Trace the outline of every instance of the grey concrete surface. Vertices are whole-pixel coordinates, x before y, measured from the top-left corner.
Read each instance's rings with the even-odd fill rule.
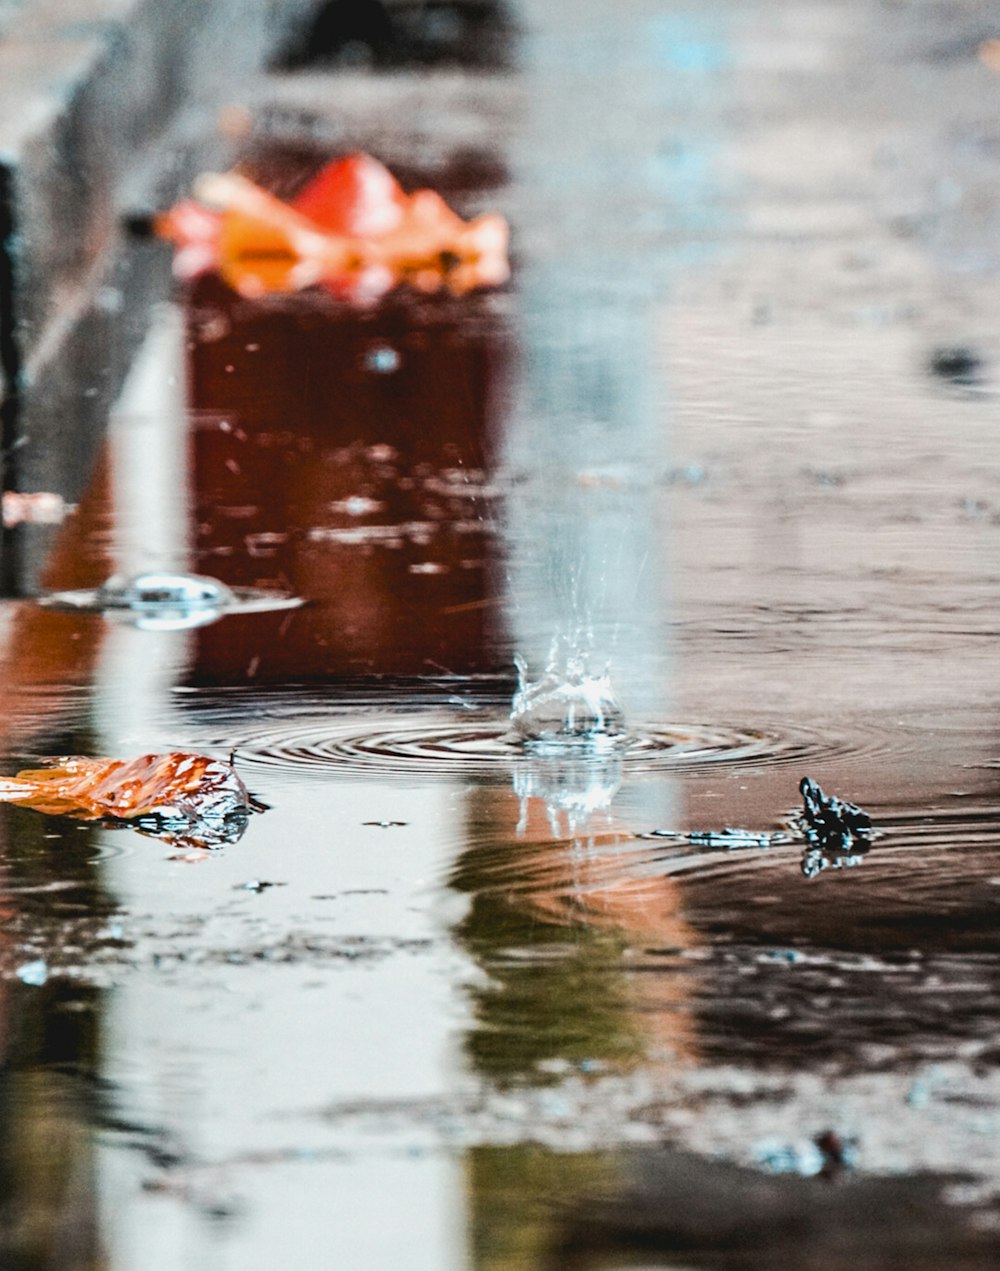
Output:
[[[185,114],[215,110],[234,86],[259,67],[317,0],[170,0],[26,0],[24,4],[0,8],[0,176],[5,193],[3,253],[6,279],[0,304],[0,341],[7,398],[16,388],[29,391],[57,366],[61,348],[95,298],[111,256],[121,242],[120,219],[153,152]],[[177,180],[182,179],[176,162],[162,165]]]
[[[0,39],[4,36],[6,29],[19,12],[29,0],[0,0]]]
[[[129,261],[121,214],[173,198],[205,155],[219,109],[245,79],[260,69],[319,0],[27,0],[0,5],[0,394],[4,488],[56,488],[71,496],[85,483],[104,412],[117,389],[141,326],[142,300],[155,290],[150,271],[166,286],[167,257],[146,252]],[[7,587],[32,569],[8,559],[2,566]]]

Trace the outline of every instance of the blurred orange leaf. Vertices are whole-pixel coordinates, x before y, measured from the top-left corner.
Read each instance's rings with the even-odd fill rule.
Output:
[[[323,285],[339,298],[359,303],[372,302],[404,282],[425,293],[446,289],[458,295],[478,287],[501,285],[509,275],[507,256],[508,228],[502,216],[484,215],[466,223],[432,190],[419,190],[408,196],[389,171],[370,155],[354,154],[330,163],[288,204],[237,173],[203,175],[195,185],[196,200],[184,200],[156,219],[157,233],[175,244],[175,273],[188,278],[215,268],[237,292],[250,297]]]
[[[0,802],[15,803],[47,814],[64,815],[85,820],[158,821],[164,829],[163,837],[200,846],[213,845],[237,837],[235,822],[244,824],[254,804],[243,783],[230,764],[209,757],[183,752],[171,752],[163,754],[149,754],[130,760],[68,756],[54,758],[46,768],[24,770],[11,777],[0,777]]]

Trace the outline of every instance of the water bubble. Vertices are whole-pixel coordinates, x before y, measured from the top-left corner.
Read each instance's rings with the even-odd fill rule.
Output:
[[[139,608],[157,606],[211,607],[232,602],[232,593],[226,585],[207,576],[157,572],[144,572],[127,578],[116,575],[106,581],[100,589],[101,602],[108,607]]]
[[[627,736],[623,711],[613,689],[607,669],[600,675],[590,674],[586,654],[577,650],[562,656],[561,641],[554,643],[546,669],[541,680],[529,682],[527,663],[519,656],[514,657],[519,677],[519,688],[513,699],[510,719],[516,733],[529,747],[540,748],[586,745],[598,747],[624,740]]]
[[[221,581],[202,575],[149,571],[126,577],[115,575],[104,583],[97,593],[97,603],[100,608],[110,610],[124,610],[139,615],[142,625],[150,628],[175,629],[199,626],[215,620],[221,612],[236,603],[234,593]]]

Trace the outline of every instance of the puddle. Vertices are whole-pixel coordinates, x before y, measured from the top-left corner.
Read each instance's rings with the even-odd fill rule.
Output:
[[[1000,701],[996,688],[995,224],[992,168],[940,136],[983,115],[987,69],[931,60],[938,18],[855,1],[826,17],[720,4],[682,15],[643,2],[623,17],[526,5],[514,81],[533,108],[506,117],[489,171],[445,164],[463,214],[498,204],[514,222],[514,285],[457,300],[400,295],[360,312],[316,292],[251,302],[206,277],[163,301],[118,403],[88,487],[61,490],[62,523],[8,525],[18,563],[42,559],[37,589],[76,608],[12,598],[0,603],[0,750],[6,775],[48,756],[196,752],[228,761],[266,810],[229,844],[191,852],[138,833],[0,806],[0,1025],[4,1265],[53,1267],[71,1244],[85,1267],[312,1266],[440,1271],[597,1271],[622,1266],[994,1267],[999,1199]],[[871,816],[872,834],[809,843],[798,817],[803,776]],[[148,576],[196,589],[139,604],[100,604],[107,579]],[[306,144],[251,158],[275,189],[292,190],[317,156]],[[588,655],[571,677],[574,726],[542,669],[556,637]],[[528,665],[519,719],[512,724],[517,655]],[[402,22],[417,6],[369,6]]]

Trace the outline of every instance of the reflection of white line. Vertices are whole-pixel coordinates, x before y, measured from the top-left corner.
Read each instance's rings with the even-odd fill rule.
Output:
[[[116,569],[129,576],[151,568],[184,569],[188,563],[188,484],[183,360],[183,318],[176,306],[163,306],[157,314],[109,420],[109,436],[113,507],[113,550]],[[139,631],[115,624],[106,632],[95,677],[95,709],[100,747],[112,755],[157,748],[157,740],[169,736],[164,706],[187,657],[187,636],[177,631]]]
[[[183,360],[183,318],[175,306],[163,306],[158,312],[109,420],[109,443],[111,448],[114,513],[114,543],[117,568],[127,574],[154,567],[180,569],[188,567],[188,481]]]

